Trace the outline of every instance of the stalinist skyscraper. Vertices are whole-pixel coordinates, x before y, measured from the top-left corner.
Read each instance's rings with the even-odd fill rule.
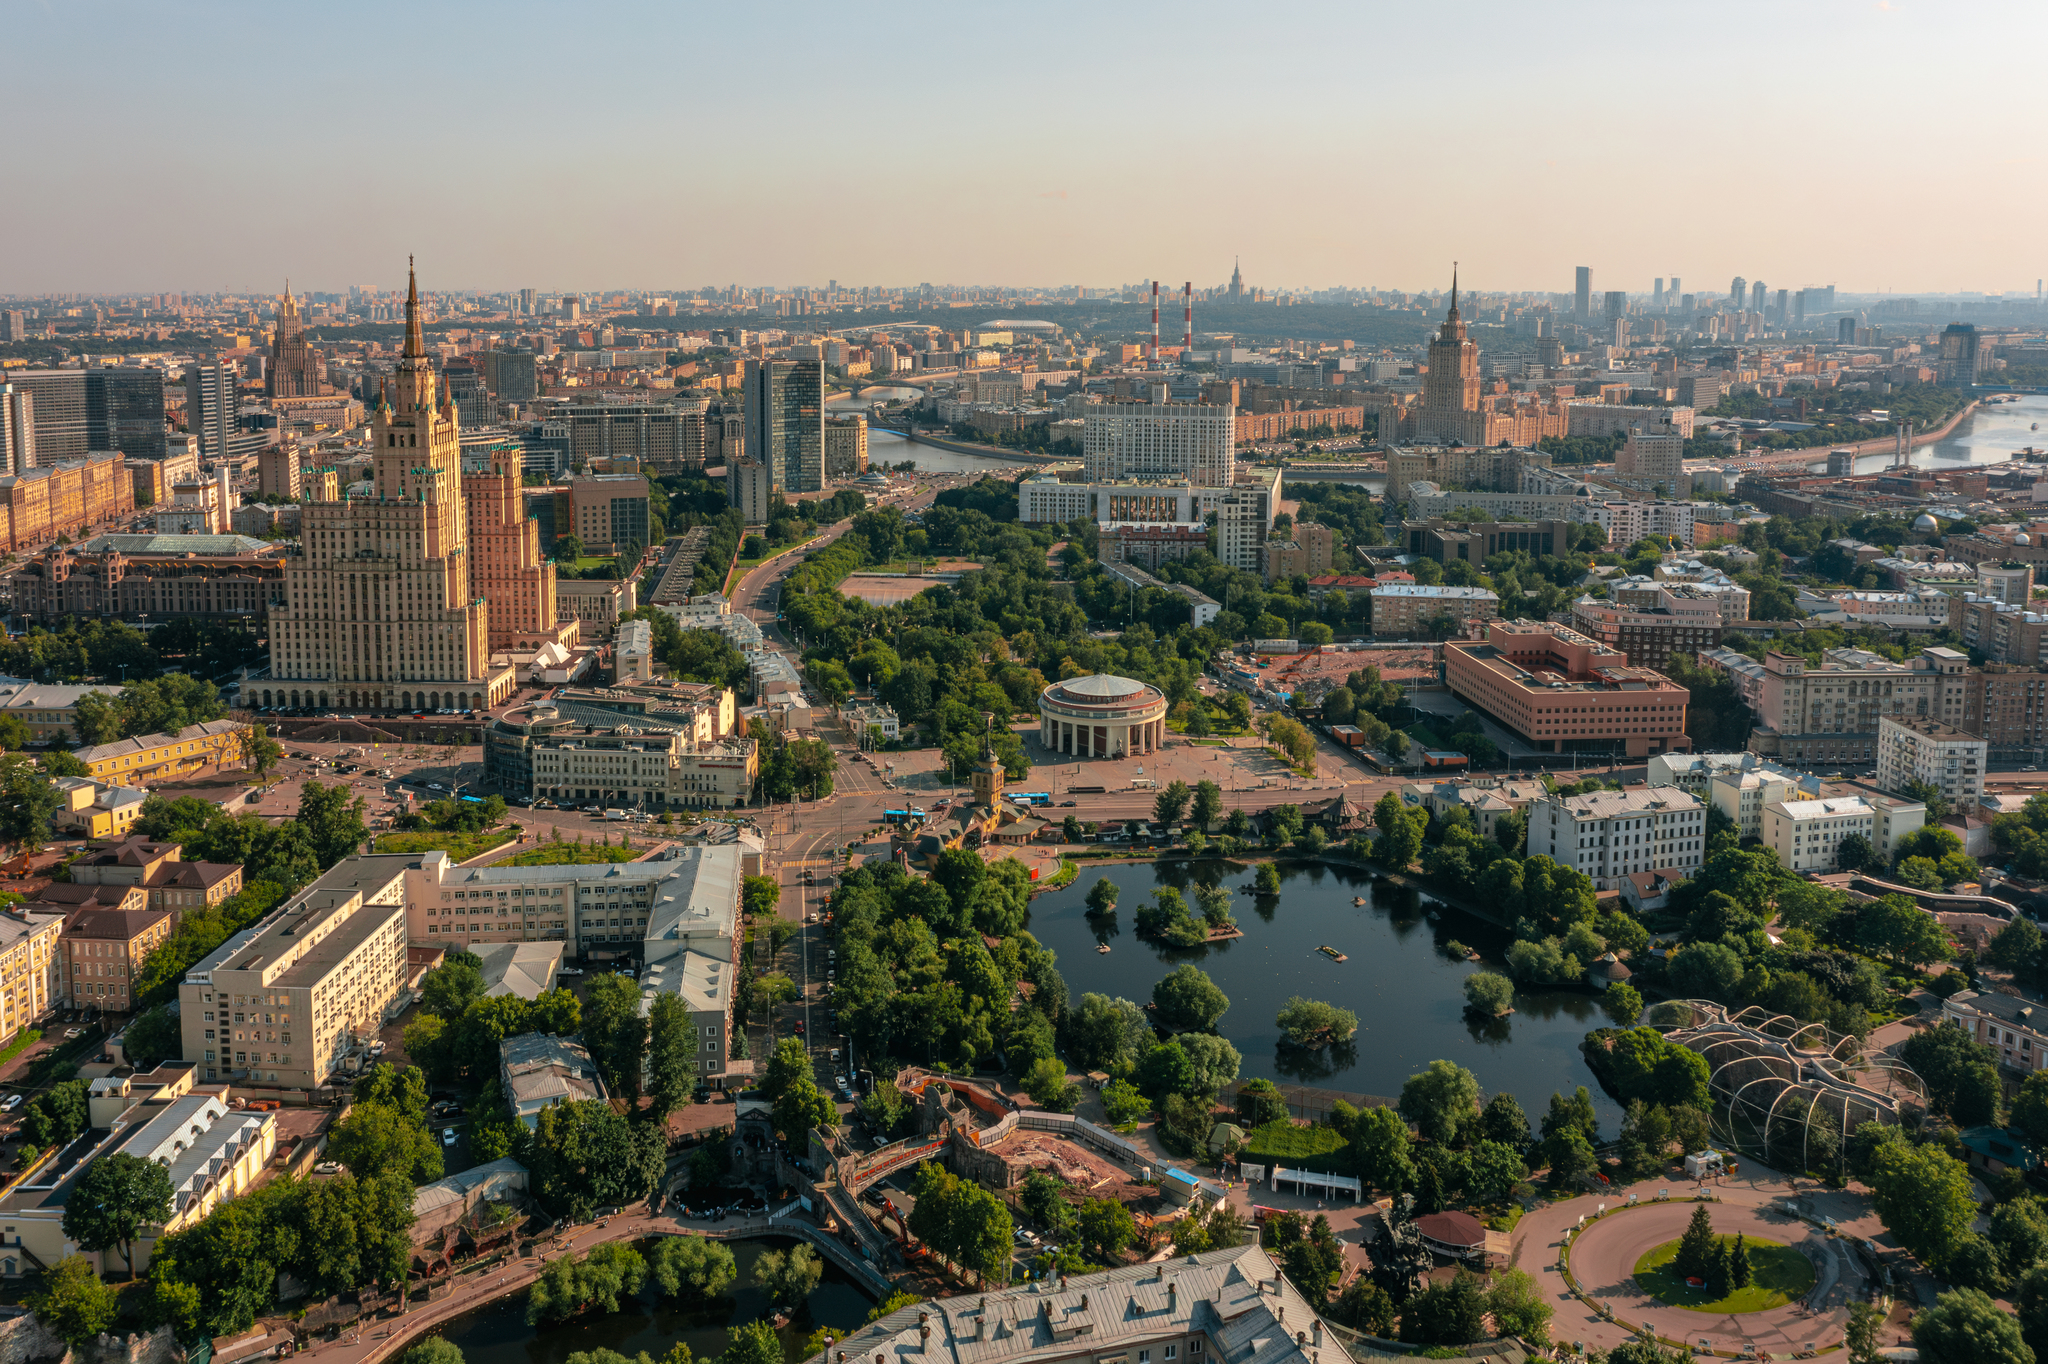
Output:
[[[463,492],[457,414],[452,396],[440,392],[424,347],[416,284],[409,272],[405,341],[398,369],[379,397],[373,416],[374,478],[371,496],[305,505],[300,550],[286,562],[283,605],[270,609],[272,680],[261,686],[262,704],[401,711],[480,708],[507,700],[515,687],[515,669],[490,664],[490,608],[472,586],[467,510]]]
[[[287,289],[280,299],[266,376],[266,396],[271,398],[316,396],[322,391],[317,362],[306,340],[297,304],[287,282]]]
[[[1469,415],[1478,412],[1480,392],[1477,344],[1470,340],[1459,311],[1456,267],[1448,312],[1438,335],[1428,346],[1428,371],[1423,380],[1421,408],[1416,417],[1416,438],[1428,442],[1462,441],[1468,444],[1483,443],[1473,438],[1474,426],[1484,427]]]

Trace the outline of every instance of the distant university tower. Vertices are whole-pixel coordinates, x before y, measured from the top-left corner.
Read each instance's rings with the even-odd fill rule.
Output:
[[[304,506],[300,550],[285,561],[285,604],[271,608],[272,680],[262,688],[263,704],[381,710],[479,709],[510,698],[516,670],[490,664],[490,610],[473,581],[456,409],[451,396],[440,392],[424,349],[416,283],[409,272],[404,350],[396,371],[380,395],[373,415],[374,475],[369,494]]]

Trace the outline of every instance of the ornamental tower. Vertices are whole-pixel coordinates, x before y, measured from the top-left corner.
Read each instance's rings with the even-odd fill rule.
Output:
[[[316,396],[320,391],[317,363],[305,338],[297,304],[288,286],[280,301],[266,376],[266,396],[271,398]]]
[[[489,607],[472,586],[457,414],[451,395],[441,392],[424,348],[416,283],[410,271],[404,347],[397,370],[382,389],[373,415],[374,473],[367,493],[347,489],[339,502],[311,502],[304,507],[300,549],[286,561],[283,603],[271,608],[272,682],[263,689],[264,704],[396,711],[485,708],[511,696],[515,670],[489,663]]]
[[[1466,440],[1471,425],[1463,415],[1478,411],[1480,390],[1477,343],[1470,341],[1457,304],[1458,290],[1455,264],[1450,306],[1437,338],[1428,347],[1428,372],[1424,377],[1422,389],[1422,409],[1417,418],[1418,438],[1430,441]]]

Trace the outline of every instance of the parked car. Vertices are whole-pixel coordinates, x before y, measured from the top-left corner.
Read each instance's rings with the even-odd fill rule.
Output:
[[[0,1102],[0,1111],[11,1111],[19,1106],[23,1101],[23,1096],[19,1093],[14,1093],[7,1096],[5,1100]]]
[[[443,1129],[442,1138],[443,1147],[452,1147],[456,1141],[456,1130],[452,1127],[448,1127]]]

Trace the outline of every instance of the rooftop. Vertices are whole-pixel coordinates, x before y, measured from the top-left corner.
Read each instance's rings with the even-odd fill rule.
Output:
[[[1417,583],[1390,583],[1373,588],[1371,594],[1376,599],[1402,597],[1463,600],[1498,600],[1496,593],[1484,588],[1443,585],[1428,585]]]
[[[283,546],[246,536],[231,534],[135,534],[111,533],[94,537],[72,547],[73,553],[97,553],[116,551],[126,555],[221,556],[274,555],[283,553]]]
[[[347,857],[273,913],[233,937],[186,972],[187,982],[208,984],[219,971],[261,971],[264,986],[289,988],[313,985],[374,933],[383,930],[394,916],[403,916],[402,876],[418,855],[384,855]],[[371,906],[382,896],[390,902]]]
[[[859,1328],[814,1359],[815,1364],[979,1364],[1125,1354],[1129,1345],[1207,1333],[1220,1359],[1233,1364],[1305,1364],[1324,1343],[1323,1323],[1262,1248],[1239,1247],[1153,1263],[920,1302]],[[1343,1355],[1334,1337],[1327,1342],[1334,1359]],[[1297,1345],[1297,1331],[1310,1342]]]
[[[1601,819],[1625,816],[1645,811],[1685,811],[1703,809],[1702,803],[1697,798],[1677,787],[1662,786],[1658,787],[1632,787],[1619,791],[1605,790],[1566,797],[1553,796],[1551,800],[1576,817]]]
[[[76,750],[74,755],[79,761],[89,764],[125,756],[138,756],[175,743],[201,740],[243,728],[240,723],[230,720],[217,720],[184,727],[175,734],[155,733]]]

